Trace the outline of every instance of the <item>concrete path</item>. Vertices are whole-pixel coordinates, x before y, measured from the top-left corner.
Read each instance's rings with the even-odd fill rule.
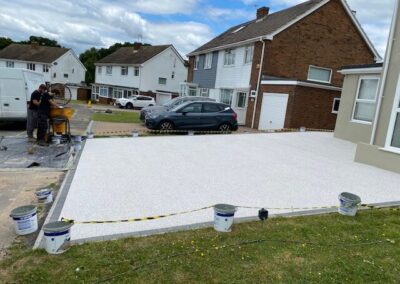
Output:
[[[333,138],[331,133],[308,133],[295,133],[156,137],[132,138],[98,139],[88,140],[84,150],[62,211],[61,216],[79,221],[98,220],[111,220],[158,215],[194,209],[218,203],[263,207],[295,207],[330,206],[338,204],[337,196],[344,191],[352,192],[361,196],[363,202],[376,203],[400,200],[400,175],[353,162],[355,148],[354,144]],[[212,221],[214,212],[210,209],[204,211],[152,221],[130,223],[75,225],[72,230],[72,239],[100,238],[111,235],[145,232]],[[257,215],[257,210],[239,208],[236,217],[252,217]],[[295,210],[271,210],[271,213],[280,213],[291,212]]]

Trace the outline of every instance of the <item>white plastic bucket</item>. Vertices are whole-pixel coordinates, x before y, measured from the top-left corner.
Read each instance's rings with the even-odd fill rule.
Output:
[[[81,143],[82,141],[82,137],[79,135],[77,135],[73,137],[73,141],[76,143]]]
[[[306,127],[303,126],[299,128],[299,131],[302,132],[306,132]]]
[[[231,228],[233,223],[234,217],[234,215],[236,211],[236,207],[231,205],[225,204],[218,204],[214,206],[214,229],[219,232],[231,232]]]
[[[14,221],[16,233],[19,235],[26,235],[34,232],[38,229],[37,216],[37,207],[34,205],[25,205],[27,206],[23,206],[13,209],[11,212],[10,216],[13,220]]]
[[[74,151],[76,152],[80,151],[82,146],[81,147],[81,143],[77,143],[75,142],[73,146]]]
[[[338,211],[341,215],[350,216],[354,216],[356,215],[358,210],[358,206],[361,202],[361,201],[360,197],[354,194],[346,192],[344,192],[339,195],[339,199],[340,205]]]
[[[196,133],[192,130],[188,131],[188,133],[189,136],[194,136],[195,134]]]
[[[135,129],[132,131],[132,137],[139,137],[139,131]]]
[[[57,145],[59,145],[61,142],[61,136],[59,135],[54,135],[52,138],[52,144]]]
[[[94,133],[92,132],[88,132],[87,135],[88,140],[89,139],[93,139],[94,137]]]
[[[53,201],[52,190],[53,189],[45,188],[40,190],[39,190],[35,193],[38,199],[38,202],[41,203],[47,204],[52,202]]]
[[[62,253],[66,250],[66,246],[70,239],[70,229],[73,225],[72,223],[68,223],[61,221],[53,222],[44,225],[43,227],[45,243],[45,250],[50,254],[58,254]]]

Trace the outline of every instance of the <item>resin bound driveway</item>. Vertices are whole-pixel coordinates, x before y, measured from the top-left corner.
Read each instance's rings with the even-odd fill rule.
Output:
[[[261,207],[296,207],[329,206],[338,204],[338,195],[345,190],[360,195],[363,202],[370,203],[400,201],[400,175],[365,165],[354,163],[355,144],[333,138],[332,133],[298,133],[186,136],[100,139],[88,140],[80,160],[59,217],[63,217],[79,221],[98,220],[113,220],[158,215],[194,209],[219,203]],[[146,234],[209,222],[213,220],[212,208],[202,211],[168,218],[142,222],[107,224],[75,224],[72,229],[72,240],[107,239],[134,234]],[[257,209],[247,209],[239,208],[235,217],[257,217]],[[296,210],[270,210],[272,214],[290,212]]]

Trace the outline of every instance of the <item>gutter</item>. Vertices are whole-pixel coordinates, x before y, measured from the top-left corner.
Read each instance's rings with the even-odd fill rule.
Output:
[[[260,83],[261,83],[261,79],[263,67],[264,58],[265,50],[265,42],[262,37],[258,40],[263,43],[262,47],[262,51],[260,65],[259,74],[257,84],[255,102],[254,100],[254,105],[252,119],[251,128],[254,128],[255,117],[257,104],[258,100]]]
[[[387,77],[389,67],[390,63],[390,59],[392,51],[393,43],[395,41],[394,36],[397,16],[399,9],[399,1],[395,0],[394,14],[392,20],[391,28],[389,37],[387,50],[385,55],[383,71],[383,74],[379,84],[379,91],[375,115],[372,127],[371,139],[370,140],[370,145],[374,145],[377,130],[377,126],[381,110],[382,101],[385,88],[385,84]]]

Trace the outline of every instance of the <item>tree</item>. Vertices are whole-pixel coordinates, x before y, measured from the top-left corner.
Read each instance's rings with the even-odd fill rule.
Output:
[[[143,46],[150,46],[150,44],[134,43],[124,42],[126,43],[116,43],[108,48],[103,48],[97,49],[93,47],[87,50],[80,55],[80,61],[83,63],[87,70],[85,80],[87,84],[94,83],[95,79],[95,63],[105,57],[113,53],[122,47],[130,47],[136,44]]]
[[[0,37],[0,50],[4,48],[13,43],[12,39],[5,37]]]

